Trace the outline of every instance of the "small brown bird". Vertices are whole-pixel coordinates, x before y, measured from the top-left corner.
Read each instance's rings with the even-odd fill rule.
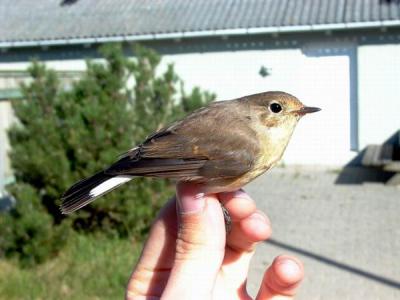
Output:
[[[215,193],[237,190],[275,165],[281,158],[299,119],[306,114],[319,111],[319,108],[305,106],[295,97],[287,93],[274,91],[256,94],[229,101],[216,102],[195,111],[183,119],[150,135],[143,143],[130,150],[112,165],[92,176],[77,183],[67,190],[62,197],[61,211],[66,215],[86,205],[108,192],[138,176],[169,178],[179,181],[190,181],[202,184],[204,193]]]

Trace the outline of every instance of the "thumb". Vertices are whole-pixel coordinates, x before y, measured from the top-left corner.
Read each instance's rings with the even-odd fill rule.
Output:
[[[204,299],[208,298],[212,291],[219,270],[223,261],[225,245],[225,228],[222,210],[218,199],[212,195],[206,195],[200,192],[200,186],[192,183],[182,183],[177,186],[178,236],[177,236],[175,257],[173,267],[166,287],[163,295],[169,299],[193,299],[194,296],[200,299]]]
[[[177,186],[177,200],[178,222],[179,226],[176,253],[176,260],[190,260],[200,258],[204,254],[219,253],[224,251],[225,245],[225,228],[222,210],[220,203],[215,195],[206,195],[200,191],[201,186],[193,184],[184,183]]]

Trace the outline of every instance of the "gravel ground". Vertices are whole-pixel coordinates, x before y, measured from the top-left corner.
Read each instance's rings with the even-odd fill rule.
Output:
[[[305,264],[306,277],[299,291],[297,299],[325,299],[364,299],[400,299],[400,188],[387,186],[381,183],[343,184],[335,184],[339,174],[338,170],[287,167],[276,169],[260,177],[245,189],[257,201],[258,207],[270,217],[273,228],[273,234],[271,240],[259,246],[251,267],[248,286],[251,295],[256,295],[265,267],[279,254],[292,254],[300,258]],[[358,172],[353,172],[347,178],[354,178]]]

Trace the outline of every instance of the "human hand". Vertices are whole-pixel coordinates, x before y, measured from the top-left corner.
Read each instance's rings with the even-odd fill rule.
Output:
[[[198,193],[198,185],[184,183],[177,186],[177,199],[171,199],[160,212],[151,229],[149,236],[139,260],[133,271],[127,287],[126,299],[251,299],[246,290],[246,282],[250,260],[254,254],[256,244],[270,237],[271,229],[268,218],[261,212],[257,210],[254,201],[242,191],[203,196]],[[295,258],[287,256],[281,256],[276,258],[270,267],[266,271],[256,299],[292,299],[299,283],[303,277],[303,267],[301,262]],[[232,231],[226,235],[223,215],[220,203],[227,209],[232,219]]]

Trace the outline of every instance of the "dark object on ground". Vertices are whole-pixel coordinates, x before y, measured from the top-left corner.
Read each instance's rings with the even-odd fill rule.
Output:
[[[1,193],[0,191],[0,212],[6,212],[11,210],[15,205],[15,198],[11,195],[7,193]]]
[[[400,185],[400,144],[383,144],[381,145],[371,145],[367,146],[365,153],[362,159],[362,165],[368,167],[381,168],[383,171],[396,173],[385,183],[391,185]]]

